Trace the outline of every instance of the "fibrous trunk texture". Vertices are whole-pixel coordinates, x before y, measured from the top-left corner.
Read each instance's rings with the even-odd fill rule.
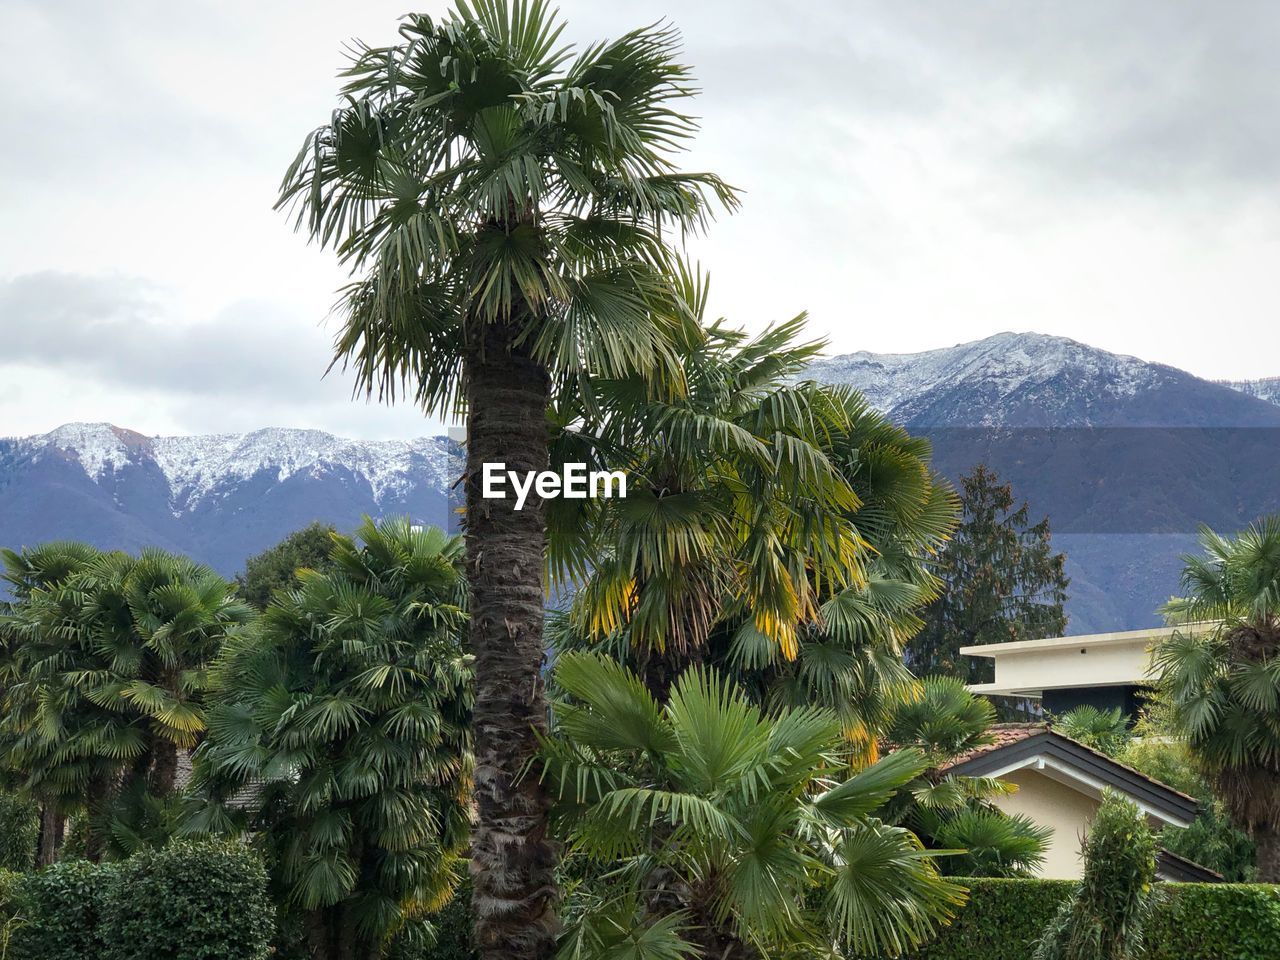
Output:
[[[470,592],[469,642],[476,675],[474,713],[475,789],[478,816],[471,849],[476,945],[483,960],[543,960],[554,952],[557,927],[556,849],[548,835],[549,798],[535,769],[528,769],[538,750],[537,733],[546,731],[547,717],[543,685],[544,564],[546,533],[542,501],[532,493],[518,512],[512,495],[500,500],[482,498],[483,464],[504,463],[508,471],[544,471],[548,465],[548,430],[546,416],[550,387],[547,371],[518,344],[516,324],[475,323],[469,331],[467,353],[466,565]]]
[[[41,816],[37,866],[42,867],[49,866],[57,860],[64,836],[65,820],[53,801],[47,801],[41,807]]]
[[[1254,830],[1254,838],[1256,845],[1256,853],[1257,881],[1264,883],[1280,883],[1280,830],[1267,828]]]
[[[178,749],[176,744],[155,736],[152,749],[151,789],[157,796],[166,797],[173,793],[176,785],[178,762]]]

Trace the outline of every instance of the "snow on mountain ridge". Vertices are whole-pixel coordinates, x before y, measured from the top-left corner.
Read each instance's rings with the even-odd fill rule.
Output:
[[[1233,381],[1229,380],[1219,380],[1214,382],[1250,396],[1275,404],[1280,406],[1280,377],[1271,377],[1252,380]]]
[[[981,381],[992,386],[1004,397],[1019,389],[1048,381],[1068,371],[1080,378],[1102,381],[1104,389],[1114,397],[1131,396],[1155,379],[1165,368],[1134,357],[1109,353],[1067,338],[1033,333],[1003,332],[984,339],[916,353],[881,354],[863,351],[832,357],[814,363],[807,373],[826,382],[848,383],[860,389],[874,406],[889,414],[923,394],[940,387]]]
[[[264,470],[274,472],[277,483],[304,472],[316,474],[332,468],[346,469],[369,482],[376,503],[423,482],[444,490],[452,481],[451,444],[445,437],[426,437],[405,441],[355,441],[317,430],[266,428],[242,434],[149,437],[105,423],[67,423],[46,434],[17,439],[21,447],[35,457],[55,453],[73,457],[95,482],[147,459],[155,463],[168,483],[172,510],[176,515],[191,509],[226,483],[244,481]]]

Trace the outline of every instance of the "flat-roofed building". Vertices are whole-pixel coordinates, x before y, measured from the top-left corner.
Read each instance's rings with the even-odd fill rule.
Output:
[[[1139,707],[1139,691],[1150,683],[1151,653],[1155,645],[1176,631],[1189,628],[1160,627],[1136,630],[961,647],[962,655],[992,659],[996,678],[990,683],[969,685],[971,691],[985,695],[1037,699],[1050,714],[1060,714],[1077,706],[1088,704],[1102,708],[1120,707],[1125,714],[1135,718]]]

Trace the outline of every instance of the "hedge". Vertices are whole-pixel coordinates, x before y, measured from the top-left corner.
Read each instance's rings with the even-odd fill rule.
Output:
[[[159,850],[144,850],[116,866],[98,933],[105,946],[100,960],[261,960],[267,956],[274,927],[274,910],[266,895],[267,875],[261,859],[241,844],[225,842],[174,842]]]
[[[39,872],[23,875],[11,887],[11,909],[15,916],[7,960],[68,960],[97,957],[101,954],[103,945],[98,935],[99,920],[105,908],[115,866],[101,866],[82,861],[59,862]]]
[[[267,877],[259,857],[241,844],[212,842],[176,842],[160,850],[146,850],[120,863],[99,865],[80,860],[65,861],[31,874],[0,873],[0,947],[7,947],[6,960],[262,960],[269,955],[269,941],[274,928],[274,912],[266,893]]]
[[[1260,884],[1161,884],[1157,887],[1161,897],[1146,927],[1147,960],[1254,960],[1272,953],[1280,942],[1280,886]],[[1073,881],[1043,880],[977,879],[961,880],[970,890],[969,903],[935,942],[915,956],[914,960],[1027,960],[1045,925],[1074,888]]]
[[[1168,895],[1147,923],[1147,960],[1252,960],[1275,954],[1280,948],[1280,886],[1267,884],[1168,884]]]

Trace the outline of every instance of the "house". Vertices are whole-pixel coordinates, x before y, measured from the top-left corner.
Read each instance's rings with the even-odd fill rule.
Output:
[[[1127,716],[1136,717],[1140,703],[1139,692],[1148,683],[1151,651],[1155,645],[1181,628],[1162,627],[1128,631],[969,646],[959,649],[962,655],[991,659],[995,664],[994,682],[969,685],[972,692],[992,696],[1005,696],[1038,700],[1048,713],[1061,714],[1077,706],[1088,704],[1104,709],[1120,707]]]
[[[1040,875],[1049,878],[1074,879],[1082,875],[1081,852],[1084,838],[1108,788],[1130,799],[1145,813],[1152,828],[1187,827],[1198,814],[1197,800],[1118,762],[1113,759],[1053,730],[1047,723],[1026,724],[999,724],[992,728],[994,742],[956,758],[944,770],[956,775],[998,778],[1017,787],[1016,791],[993,799],[994,804],[1009,815],[1021,814],[1053,830]],[[1159,879],[1210,882],[1222,880],[1218,874],[1162,850],[1159,865]]]
[[[1053,878],[1077,878],[1082,874],[1082,843],[1105,790],[1110,789],[1132,800],[1146,815],[1152,828],[1188,826],[1198,813],[1196,800],[1055,731],[1049,723],[999,725],[993,729],[995,742],[954,760],[947,770],[958,775],[996,777],[1019,788],[994,802],[1009,814],[1022,814],[1054,830],[1040,874]],[[1143,688],[1149,684],[1152,648],[1179,628],[1164,627],[963,647],[960,653],[994,661],[994,682],[969,685],[972,693],[1036,700],[1050,717],[1084,704],[1106,709],[1117,707],[1136,720]],[[1158,876],[1166,880],[1220,882],[1221,875],[1163,850],[1158,860]]]

